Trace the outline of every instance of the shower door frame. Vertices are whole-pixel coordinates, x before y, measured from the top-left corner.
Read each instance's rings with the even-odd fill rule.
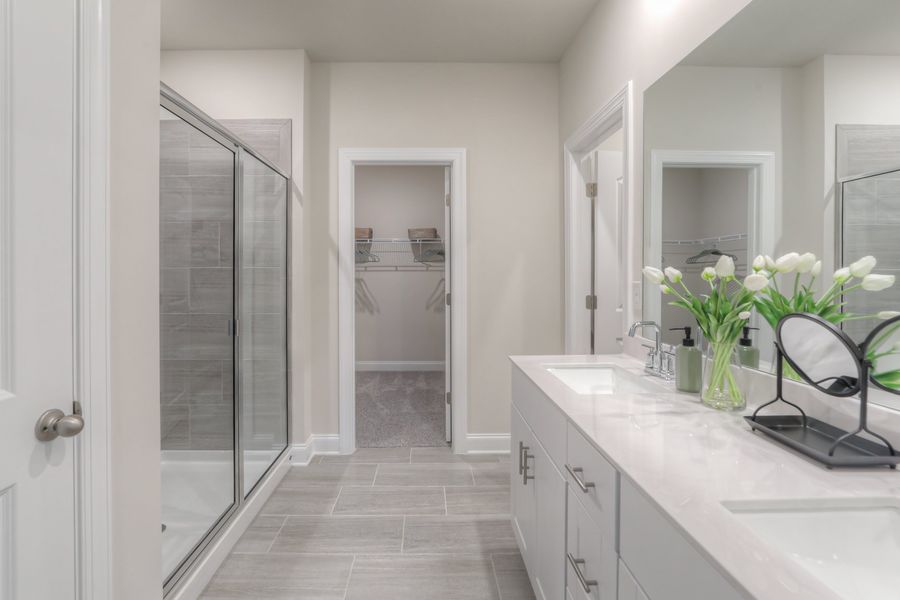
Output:
[[[292,217],[291,194],[291,176],[236,135],[166,85],[160,83],[160,106],[230,150],[234,152],[233,219],[233,321],[238,323],[241,312],[240,281],[241,232],[243,221],[243,178],[241,157],[245,153],[258,160],[285,179],[285,274],[285,288],[286,316],[285,327],[286,409],[285,446],[249,490],[244,490],[243,441],[242,430],[243,396],[241,391],[239,328],[233,339],[233,375],[234,489],[234,502],[216,521],[201,540],[170,575],[164,575],[162,587],[165,598],[176,595],[191,573],[214,543],[224,532],[276,468],[292,450],[292,419],[290,366],[291,362],[292,286],[292,257],[291,228]]]

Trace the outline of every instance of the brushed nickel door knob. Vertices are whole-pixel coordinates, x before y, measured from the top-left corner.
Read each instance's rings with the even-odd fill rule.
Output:
[[[48,442],[54,440],[58,437],[72,437],[80,433],[84,428],[84,421],[80,410],[80,406],[77,402],[75,413],[71,415],[67,415],[62,411],[58,409],[51,409],[44,412],[38,420],[35,426],[35,436],[40,441]]]

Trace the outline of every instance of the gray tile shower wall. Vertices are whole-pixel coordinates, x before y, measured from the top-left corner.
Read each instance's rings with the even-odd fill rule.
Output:
[[[234,316],[235,226],[234,153],[179,119],[161,121],[160,156],[160,269],[162,450],[231,450],[234,446],[234,348],[227,324]],[[243,361],[239,365],[245,401],[243,421],[246,449],[268,449],[286,443],[286,432],[277,436],[286,421],[286,191],[282,180],[251,157],[245,161],[243,255],[237,264],[240,276]],[[291,122],[285,119],[241,119],[220,122],[287,173],[291,171]]]
[[[229,450],[233,448],[233,346],[227,323],[233,318],[234,154],[180,120],[163,120],[161,124],[160,238],[161,398],[162,425],[161,442],[162,450]]]

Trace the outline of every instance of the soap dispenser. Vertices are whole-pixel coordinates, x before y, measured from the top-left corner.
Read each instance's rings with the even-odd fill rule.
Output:
[[[672,330],[683,330],[685,335],[680,346],[676,350],[676,389],[683,392],[699,393],[702,385],[702,352],[695,346],[695,341],[691,336],[692,328],[689,326],[672,328]]]
[[[740,363],[744,366],[756,369],[759,369],[759,349],[753,346],[752,340],[750,337],[750,330],[759,330],[755,327],[744,326],[743,329],[743,335],[739,341],[738,355]]]

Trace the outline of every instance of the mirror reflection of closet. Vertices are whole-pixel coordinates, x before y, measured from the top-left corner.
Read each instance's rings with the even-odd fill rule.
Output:
[[[730,256],[735,261],[736,273],[746,274],[748,266],[748,227],[747,223],[749,184],[748,170],[741,168],[696,167],[666,167],[663,171],[662,202],[662,267],[674,267],[684,274],[683,282],[696,295],[708,293],[709,285],[700,278],[704,268],[714,266],[722,255]],[[663,341],[668,344],[679,345],[684,331],[672,331],[668,328],[696,325],[684,310],[669,305],[667,299],[662,300]]]

